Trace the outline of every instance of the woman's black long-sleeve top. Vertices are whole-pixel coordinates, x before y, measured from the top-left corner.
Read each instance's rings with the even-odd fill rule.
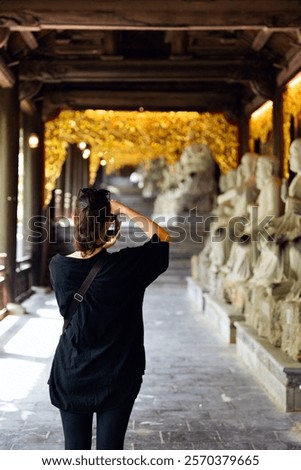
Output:
[[[142,246],[131,248],[124,248],[117,252],[110,253],[105,250],[88,259],[68,257],[58,254],[53,257],[49,266],[51,278],[61,315],[65,316],[72,297],[82,283],[96,260],[101,257],[105,263],[85,295],[84,299],[73,316],[67,329],[61,336],[53,360],[49,381],[49,391],[52,404],[60,409],[77,412],[97,411],[107,407],[117,406],[121,396],[129,393],[132,386],[140,380],[145,370],[145,360],[142,306],[146,287],[168,268],[169,258],[169,243],[160,241],[156,234]]]

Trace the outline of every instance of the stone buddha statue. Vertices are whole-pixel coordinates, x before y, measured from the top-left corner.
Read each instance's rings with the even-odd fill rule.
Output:
[[[210,255],[211,263],[211,269],[216,272],[225,264],[229,256],[232,243],[232,238],[230,232],[229,221],[232,216],[247,216],[247,209],[249,204],[255,203],[259,191],[256,187],[256,166],[258,155],[253,153],[247,153],[242,156],[241,162],[235,173],[235,184],[224,193],[217,197],[217,205],[213,213],[219,217],[211,226],[211,240],[218,240],[216,243],[213,241]],[[222,232],[226,230],[226,236],[221,238]]]
[[[277,176],[279,171],[279,162],[277,158],[273,156],[260,156],[257,161],[256,178],[256,185],[260,192],[257,201],[259,219],[271,215],[269,216],[279,217],[283,212],[283,203],[281,199],[281,179]]]
[[[216,191],[215,170],[215,162],[208,146],[204,144],[200,144],[194,143],[184,149],[180,159],[175,163],[174,172],[165,172],[167,184],[164,184],[162,192],[155,198],[154,205],[153,217],[164,214],[171,217],[181,214],[185,211],[195,207],[204,212],[208,212],[212,209],[212,205],[215,198]]]
[[[282,185],[281,192],[282,199],[285,204],[284,214],[282,216],[271,221],[269,225],[269,232],[277,242],[292,240],[297,237],[301,236],[301,138],[297,138],[291,143],[290,150],[290,160],[289,162],[291,171],[296,174],[288,188],[287,182],[285,180]]]
[[[295,175],[289,187],[286,182],[282,182],[281,195],[285,205],[284,213],[279,217],[273,219],[270,223],[268,229],[272,239],[274,247],[273,250],[278,252],[278,263],[282,265],[283,276],[287,281],[281,284],[285,286],[280,293],[282,293],[286,300],[295,300],[299,298],[301,294],[301,232],[301,138],[297,138],[291,143],[290,150],[290,169]]]
[[[247,215],[247,209],[248,205],[254,203],[258,195],[258,190],[256,186],[256,167],[258,155],[259,154],[247,152],[242,157],[241,162],[233,176],[235,176],[235,185],[232,177],[232,186],[222,194],[217,197],[217,205],[215,213],[219,215],[225,215],[228,217],[235,215],[242,216]]]
[[[255,205],[248,205],[248,210],[250,218],[248,223],[244,228],[242,235],[241,240],[233,243],[228,261],[225,267],[223,268],[226,275],[224,283],[225,288],[229,287],[238,282],[247,282],[253,275],[253,271],[256,264],[257,267],[257,258],[259,253],[257,244],[260,237],[260,224],[266,216],[280,216],[283,210],[283,204],[281,200],[281,179],[277,176],[278,168],[278,159],[273,156],[262,156],[258,156],[256,170],[256,184],[259,194]]]
[[[269,240],[259,240],[260,253],[253,271],[253,276],[248,283],[251,290],[252,304],[248,305],[245,312],[248,323],[255,327],[261,336],[266,337],[273,344],[279,346],[287,352],[296,351],[298,341],[292,331],[298,331],[299,325],[301,286],[301,232],[300,228],[301,214],[301,138],[293,141],[290,147],[290,169],[296,174],[290,185],[282,184],[281,191],[281,197],[285,205],[283,213],[269,222],[267,229],[270,235]]]
[[[164,158],[162,157],[158,157],[149,162],[149,166],[145,174],[144,179],[144,186],[142,192],[142,196],[145,198],[149,198],[153,197],[157,195],[161,189],[163,179],[162,175],[163,175],[168,171],[168,167]]]
[[[236,168],[232,168],[226,173],[221,175],[219,179],[219,189],[221,194],[235,187],[237,182],[237,170]]]
[[[269,239],[261,238],[257,244],[259,255],[253,271],[253,276],[248,280],[247,284],[249,291],[244,312],[248,323],[257,330],[259,335],[267,339],[273,345],[279,347],[295,360],[300,360],[300,333],[301,265],[301,137],[293,141],[290,147],[290,168],[295,175],[290,185],[285,182],[282,186],[280,192],[282,201],[285,205],[283,212],[271,220],[266,228],[270,235]]]

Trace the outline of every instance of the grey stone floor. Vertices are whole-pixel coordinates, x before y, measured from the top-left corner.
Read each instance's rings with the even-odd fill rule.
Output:
[[[161,450],[226,449],[238,450],[291,449],[301,449],[301,413],[285,413],[279,410],[240,361],[234,346],[226,344],[207,322],[199,307],[187,295],[186,276],[190,274],[190,256],[201,251],[201,246],[187,237],[184,242],[172,244],[170,267],[146,292],[144,308],[147,369],[141,391],[136,401],[126,436],[125,449]],[[61,330],[62,325],[53,292],[38,291],[23,303],[28,314],[7,316],[0,324],[0,449],[63,450],[63,437],[58,410],[49,403],[47,380],[53,355]],[[124,189],[121,199],[134,207],[139,203],[144,214],[147,208],[136,191]],[[152,208],[149,202],[148,212]]]
[[[242,364],[236,354],[234,345],[228,346],[210,327],[199,308],[187,297],[185,281],[171,283],[167,272],[147,290],[145,301],[145,339],[147,355],[147,370],[143,385],[134,407],[126,438],[125,449],[159,450],[164,449],[245,449],[301,449],[301,413],[284,413],[277,408]],[[63,439],[58,411],[49,403],[47,382],[52,356],[62,327],[53,293],[36,293],[24,303],[28,314],[8,317],[0,324],[1,343],[0,362],[0,449],[41,449],[58,450],[63,449]]]

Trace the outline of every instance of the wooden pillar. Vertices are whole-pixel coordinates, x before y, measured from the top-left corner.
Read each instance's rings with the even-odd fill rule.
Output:
[[[83,187],[84,185],[84,161],[85,161],[82,156],[82,152],[77,148],[75,155],[76,155],[75,160],[77,168],[77,172],[78,178],[77,180],[78,184],[78,189]]]
[[[69,150],[67,156],[65,163],[65,177],[64,186],[65,190],[64,195],[64,216],[68,218],[72,218],[72,162],[70,152]]]
[[[83,160],[82,164],[83,168],[82,175],[82,187],[88,187],[89,185],[89,162],[90,158],[86,159],[81,159]]]
[[[6,265],[7,269],[7,287],[8,301],[14,302],[15,298],[16,255],[17,210],[18,186],[18,165],[19,143],[19,103],[17,86],[12,88],[0,89],[0,140],[1,144],[0,153],[0,185],[1,189],[0,208],[1,221],[0,240],[0,252],[7,253]]]
[[[250,151],[249,142],[249,117],[242,113],[240,121],[239,130],[240,150],[238,163],[240,163],[241,157],[246,153]]]
[[[279,176],[283,178],[283,155],[284,147],[283,124],[283,101],[282,88],[277,89],[273,102],[273,153],[279,160]]]
[[[63,217],[64,215],[64,196],[65,176],[65,163],[62,167],[60,175],[56,182],[55,197],[55,219],[59,219]]]
[[[34,285],[41,285],[41,266],[42,244],[48,242],[31,236],[33,229],[36,234],[39,224],[35,223],[41,220],[43,210],[44,194],[44,126],[42,121],[38,112],[34,115],[22,113],[23,141],[24,165],[24,228],[25,254],[31,256],[32,266],[32,280]],[[28,140],[32,134],[38,135],[38,146],[32,149]]]
[[[69,150],[69,155],[71,159],[72,189],[71,194],[72,192],[72,212],[74,211],[75,203],[79,188],[82,187],[82,155],[76,144],[71,144]]]
[[[83,158],[82,153],[83,152],[79,152],[79,162],[78,160],[80,175],[79,187],[83,188],[84,187],[88,187],[89,185],[89,165],[90,157],[86,158]]]

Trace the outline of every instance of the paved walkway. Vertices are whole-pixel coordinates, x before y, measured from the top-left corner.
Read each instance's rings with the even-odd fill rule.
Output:
[[[188,272],[188,244],[172,247],[171,265],[169,270],[147,290],[145,301],[145,339],[147,355],[147,370],[143,385],[132,414],[126,438],[125,448],[149,450],[172,449],[241,449],[245,450],[262,449],[301,449],[301,413],[284,413],[276,407],[253,377],[245,368],[236,354],[235,345],[227,345],[207,322],[199,307],[187,297],[185,276]],[[0,324],[0,381],[0,449],[63,449],[63,438],[58,411],[49,403],[47,380],[54,351],[62,326],[53,292],[42,292],[34,293],[24,304],[28,314],[7,317]]]
[[[184,281],[176,286],[164,281],[160,281],[156,281],[149,289],[145,299],[145,321],[147,360],[147,371],[142,389],[133,411],[126,439],[126,449],[301,449],[301,413],[286,413],[279,411],[244,367],[236,355],[235,346],[229,346],[211,329],[197,306],[187,298]],[[47,382],[52,355],[61,329],[61,324],[53,293],[37,293],[26,301],[27,315],[6,318],[1,324],[2,336],[2,349],[0,363],[1,388],[0,393],[0,449],[63,449],[61,426],[58,411],[49,404]]]

